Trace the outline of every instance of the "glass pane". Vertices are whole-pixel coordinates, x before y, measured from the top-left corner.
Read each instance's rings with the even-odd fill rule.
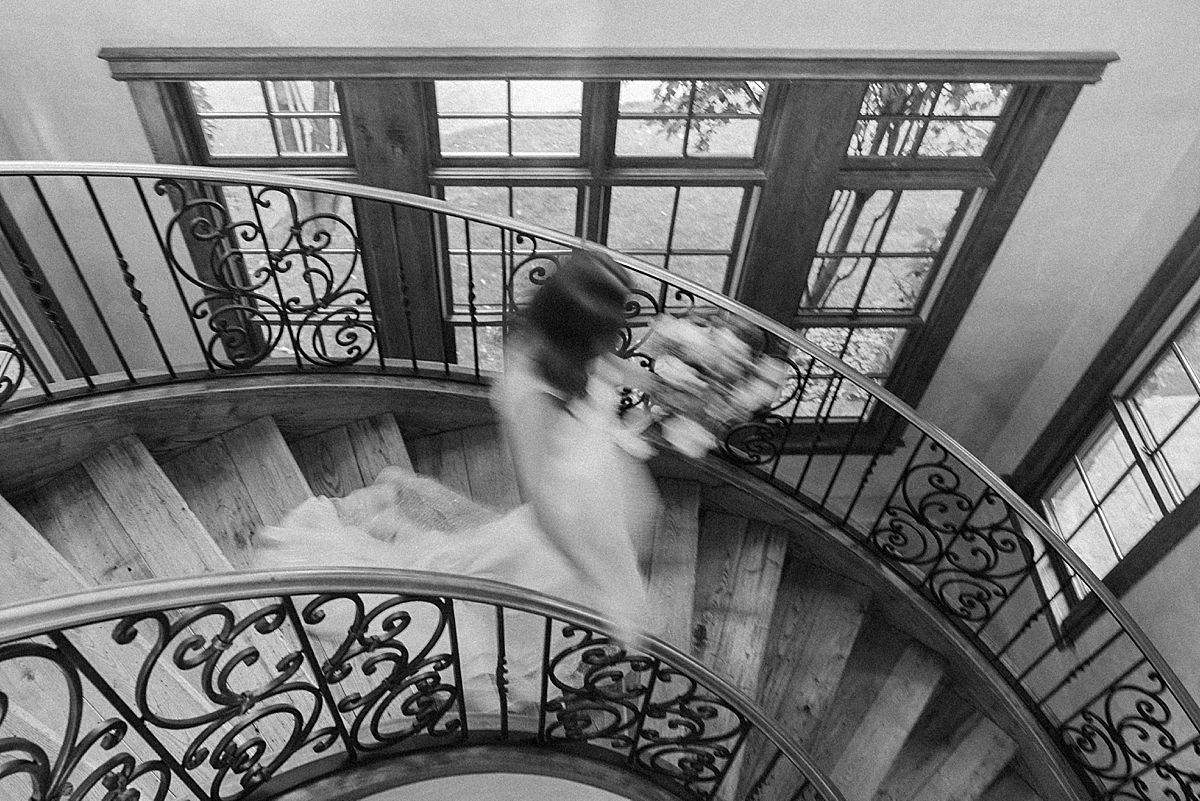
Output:
[[[886,120],[861,120],[856,124],[847,155],[856,156],[889,156],[904,155],[910,153],[924,124],[915,122],[896,119]]]
[[[1047,501],[1051,509],[1060,535],[1065,539],[1070,537],[1086,517],[1095,509],[1082,479],[1072,463],[1063,479]]]
[[[1080,457],[1080,461],[1098,498],[1102,498],[1117,482],[1134,463],[1133,455],[1118,426],[1113,421],[1102,432],[1093,445]]]
[[[1163,447],[1162,452],[1183,494],[1188,494],[1200,484],[1200,411],[1194,411],[1190,415]]]
[[[454,303],[465,308],[469,306],[469,297],[472,278],[474,282],[475,300],[476,308],[498,308],[502,304],[504,287],[502,261],[500,255],[474,255],[469,261],[464,253],[451,256],[451,284]]]
[[[761,115],[762,104],[767,83],[760,81],[694,81],[695,92],[692,102],[691,112],[696,115],[711,114]],[[681,85],[677,94],[679,98],[677,105],[681,111],[687,111],[685,88]],[[664,82],[664,87],[677,83],[681,84],[685,82]],[[660,96],[666,93],[660,90]]]
[[[210,155],[216,156],[277,156],[278,154],[268,118],[250,119],[224,119],[204,118],[201,122]]]
[[[305,242],[310,245],[320,244],[328,237],[327,249],[354,250],[353,227],[355,223],[352,199],[346,196],[292,189],[290,194],[295,204],[297,218]],[[284,192],[269,190],[258,196],[270,205],[258,205],[257,210],[267,233],[268,240],[273,248],[283,248],[294,235],[293,227],[294,221]],[[226,196],[236,198],[239,204],[247,197],[244,189],[226,188]],[[249,219],[254,219],[254,210],[250,209],[247,200],[246,211]]]
[[[847,380],[843,380],[838,383],[832,403],[829,409],[829,416],[833,418],[860,418],[866,411],[871,400],[871,395],[863,389]]]
[[[582,81],[547,80],[516,80],[511,82],[512,113],[582,113]]]
[[[1185,358],[1193,372],[1200,374],[1200,316],[1196,316],[1181,332],[1176,341]]]
[[[503,371],[503,329],[498,326],[478,326],[473,336],[471,327],[455,327],[455,335],[458,364],[473,368],[478,354],[479,369],[498,372]]]
[[[337,93],[333,82],[329,81],[263,81],[272,111],[293,112],[337,111],[339,107]]]
[[[639,81],[625,80],[620,83],[619,96],[619,114],[645,114],[666,110],[660,108],[660,94],[666,102],[676,105],[682,102],[685,113],[688,94],[687,82]]]
[[[665,250],[667,244],[673,203],[676,189],[672,187],[635,187],[619,186],[612,189],[609,215],[607,245],[620,250]]]
[[[580,120],[534,118],[536,119],[514,119],[512,123],[513,155],[529,154],[578,155],[580,150],[581,126]]]
[[[1099,577],[1106,575],[1117,563],[1117,557],[1107,538],[1097,515],[1093,513],[1069,540],[1070,546]],[[1077,586],[1081,595],[1088,593],[1080,582]]]
[[[672,250],[703,249],[712,249],[730,252],[733,248],[733,241],[744,192],[741,187],[680,187]]]
[[[444,155],[473,155],[486,154],[508,156],[508,134],[507,121],[503,119],[489,118],[444,119],[438,119],[440,146],[440,152]]]
[[[704,119],[692,119],[687,148],[687,154],[693,156],[737,156],[750,158],[754,155],[759,126],[758,119]]]
[[[929,114],[933,108],[941,88],[940,82],[917,82],[913,83],[895,82],[876,82],[869,85],[860,110],[860,115],[898,115],[913,116]]]
[[[615,152],[616,156],[658,156],[679,157],[683,156],[683,130],[687,120],[681,118],[665,118],[656,120],[626,119],[618,120],[616,136]]]
[[[504,187],[486,187],[454,186],[443,188],[443,196],[446,201],[465,210],[505,216],[510,214],[508,189]],[[472,251],[487,250],[498,250],[501,244],[500,231],[493,226],[479,223],[470,223],[469,234]],[[460,219],[448,218],[447,225],[450,247],[456,249],[463,249],[466,245],[466,222]]]
[[[949,83],[944,86],[934,109],[934,115],[959,116],[999,116],[1011,89],[1008,85],[984,83]]]
[[[1144,478],[1139,470],[1134,470],[1123,479],[1101,505],[1112,532],[1124,554],[1128,554],[1130,549],[1140,541],[1142,537],[1160,517],[1157,511],[1157,505]]]
[[[729,260],[727,256],[689,256],[673,255],[670,260],[669,265],[670,272],[683,276],[718,292],[722,291],[728,267]]]
[[[573,187],[514,187],[513,192],[513,217],[572,235],[577,232],[577,211],[578,189]]]
[[[891,363],[903,342],[905,329],[868,327],[853,329],[828,327],[804,329],[800,332],[810,341],[842,360],[860,372],[875,376],[885,375],[890,369]]]
[[[940,248],[964,193],[957,190],[904,190],[901,195],[883,243],[883,250],[890,252],[907,252],[936,253]]]
[[[876,262],[858,308],[881,311],[912,311],[920,297],[921,292],[932,273],[933,259],[911,258],[879,258]]]
[[[282,153],[309,153],[342,154],[346,153],[340,122],[333,118],[286,118],[274,120]]]
[[[1173,350],[1169,350],[1138,387],[1133,399],[1157,444],[1165,441],[1172,431],[1200,400],[1195,388],[1181,363]]]
[[[202,114],[206,112],[266,112],[262,88],[258,81],[193,81],[189,83],[196,110]]]
[[[444,80],[435,82],[435,96],[438,113],[507,113],[508,109],[506,81],[501,80]]]
[[[819,252],[824,253],[854,252],[859,253],[879,250],[888,217],[894,210],[895,192],[891,190],[864,191],[854,190],[838,190],[835,194],[822,233],[819,245]]]
[[[967,157],[977,157],[982,155],[996,124],[989,121],[935,121],[928,124],[916,154],[922,156]]]

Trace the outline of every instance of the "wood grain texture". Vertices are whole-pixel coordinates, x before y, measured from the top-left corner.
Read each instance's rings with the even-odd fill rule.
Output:
[[[659,482],[662,507],[652,534],[652,541],[640,547],[639,560],[646,578],[653,619],[661,622],[660,636],[685,652],[689,650],[692,638],[692,614],[695,601],[696,569],[698,555],[700,486],[694,482],[664,480]]]
[[[695,593],[693,655],[752,697],[756,695],[760,671],[767,648],[775,602],[786,554],[787,536],[783,531],[734,516],[708,513],[703,516],[700,529]]]
[[[291,443],[290,447],[301,470],[314,494],[335,498],[343,497],[351,492],[364,486],[363,478],[357,462],[347,427],[340,426],[322,433]]]
[[[382,470],[389,466],[398,466],[413,469],[412,461],[401,431],[393,414],[389,413],[351,422],[346,427],[362,477],[365,486],[371,484]]]
[[[980,715],[971,703],[957,692],[952,682],[944,681],[936,691],[875,796],[875,801],[906,801],[933,776]]]
[[[887,677],[830,773],[830,778],[848,798],[871,798],[877,791],[933,694],[943,674],[943,665],[939,658],[919,644],[912,643],[905,650]]]
[[[1015,743],[990,720],[981,716],[958,738],[954,749],[934,774],[913,797],[911,801],[976,801],[1003,770],[1015,753]]]
[[[501,511],[508,511],[520,505],[521,499],[511,454],[497,426],[483,426],[460,431],[462,452],[464,457],[470,491],[469,496],[477,502]]]
[[[414,468],[418,473],[432,477],[461,494],[471,497],[471,489],[461,431],[455,431],[414,439],[412,443],[412,453]]]

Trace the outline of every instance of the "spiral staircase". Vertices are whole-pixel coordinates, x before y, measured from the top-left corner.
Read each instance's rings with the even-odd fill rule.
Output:
[[[448,576],[332,569],[244,574],[254,536],[313,494],[339,497],[370,484],[389,465],[434,479],[495,511],[521,503],[509,457],[488,408],[473,278],[464,328],[477,343],[471,357],[421,351],[414,327],[422,312],[405,306],[399,325],[373,299],[374,285],[349,280],[365,250],[352,225],[346,276],[324,255],[332,215],[293,219],[286,243],[270,244],[263,224],[230,219],[215,189],[232,183],[287,199],[300,190],[354,198],[357,219],[446,229],[501,231],[509,299],[540,277],[575,240],[536,227],[461,211],[429,199],[314,180],[191,168],[9,163],[0,169],[33,189],[8,205],[44,213],[90,306],[73,313],[67,290],[33,267],[13,219],[0,226],[44,318],[36,323],[5,307],[0,441],[15,458],[0,468],[3,547],[0,624],[0,791],[4,798],[356,799],[424,777],[495,768],[572,777],[636,799],[1014,799],[1191,797],[1200,712],[1169,667],[1107,590],[1010,490],[951,440],[868,379],[768,319],[689,282],[615,253],[640,278],[621,354],[636,361],[645,319],[659,312],[735,315],[794,369],[785,394],[770,410],[724,436],[718,455],[695,461],[665,451],[651,461],[664,503],[651,540],[638,545],[662,639],[626,649],[604,637],[604,620],[525,591]],[[494,610],[496,666],[487,701],[471,698],[459,676],[456,636],[468,634],[462,608]],[[122,369],[55,375],[36,351],[43,335],[80,368],[94,343],[70,339],[62,320],[88,313],[108,335]],[[1098,625],[1070,640],[1057,627],[1054,560],[1089,584],[1102,608]],[[47,184],[78,180],[76,197],[104,233],[107,279],[82,251]],[[530,703],[510,686],[504,649],[531,635],[545,638],[540,695]],[[813,375],[831,376],[869,397],[856,420],[837,424],[805,395]],[[160,259],[155,276],[134,256],[128,220],[104,206],[106,180],[135,190],[143,238]],[[309,303],[287,301],[277,279],[298,263],[329,275]],[[197,343],[191,362],[181,362],[169,334],[171,316]],[[112,330],[137,325],[153,368],[135,366],[136,348]],[[265,255],[262,273],[225,271],[254,247]],[[402,256],[396,265],[402,291],[417,278]],[[388,322],[403,332],[390,354],[381,343]],[[179,289],[172,311],[149,286]],[[105,307],[125,292],[123,312]]]

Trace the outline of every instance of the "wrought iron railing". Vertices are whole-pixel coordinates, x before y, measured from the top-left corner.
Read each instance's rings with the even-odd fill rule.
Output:
[[[431,198],[299,177],[188,167],[87,164],[0,163],[0,258],[15,264],[0,315],[1,342],[0,413],[87,394],[192,378],[264,372],[363,371],[479,382],[501,367],[504,312],[581,240],[516,220],[465,211]],[[1200,707],[1126,609],[1032,509],[972,455],[886,390],[795,332],[715,292],[622,254],[612,254],[638,281],[621,353],[653,369],[653,359],[639,352],[648,319],[662,313],[728,316],[791,367],[787,389],[769,411],[725,434],[719,453],[726,461],[790,496],[804,513],[848,533],[866,553],[909,585],[983,654],[1020,697],[1098,798],[1186,798],[1200,787]],[[1066,637],[1058,625],[1065,612],[1063,571],[1091,591],[1098,611],[1086,629]]]
[[[624,768],[686,799],[750,798],[759,783],[789,781],[803,799],[840,801],[841,796],[796,745],[788,741],[741,693],[688,657],[655,640],[626,648],[604,633],[604,621],[585,611],[510,585],[431,573],[339,569],[232,574],[146,583],[51,599],[0,611],[0,676],[4,677],[6,737],[0,741],[0,796],[48,801],[69,798],[143,799],[188,798],[222,801],[265,797],[384,757],[483,744],[556,750]],[[726,778],[751,734],[767,764],[742,793]]]

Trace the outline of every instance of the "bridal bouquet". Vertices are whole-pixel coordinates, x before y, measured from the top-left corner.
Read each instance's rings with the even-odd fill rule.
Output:
[[[649,335],[639,350],[654,359],[653,371],[658,380],[651,394],[650,409],[668,443],[686,455],[698,458],[717,445],[719,434],[747,420],[779,399],[786,375],[785,365],[779,360],[759,353],[737,332],[720,321],[677,317],[662,313],[652,321]]]

